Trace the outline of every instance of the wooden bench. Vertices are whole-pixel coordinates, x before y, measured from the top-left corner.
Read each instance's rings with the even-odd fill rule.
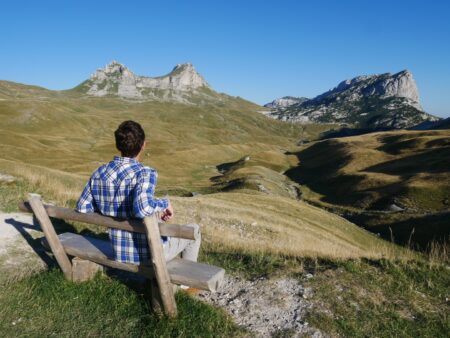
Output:
[[[177,258],[166,262],[160,238],[164,236],[176,237],[193,240],[197,239],[199,235],[194,228],[187,225],[182,225],[159,223],[155,215],[147,217],[142,220],[134,219],[125,220],[109,217],[96,213],[83,214],[71,209],[58,207],[44,204],[39,195],[31,194],[29,200],[19,203],[19,210],[33,213],[40,225],[45,235],[43,246],[52,251],[66,278],[75,281],[83,281],[91,278],[104,266],[132,272],[140,274],[148,278],[151,289],[152,299],[152,306],[162,308],[168,316],[175,317],[177,313],[173,285],[184,285],[210,291],[217,291],[223,279],[225,270],[219,267]],[[148,264],[140,265],[118,262],[114,260],[113,251],[109,241],[68,232],[58,235],[56,233],[50,217],[71,221],[76,221],[146,234],[148,239],[151,258]]]

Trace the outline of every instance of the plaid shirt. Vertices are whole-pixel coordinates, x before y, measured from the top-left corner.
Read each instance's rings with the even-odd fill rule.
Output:
[[[143,218],[168,208],[168,199],[157,199],[153,197],[157,179],[157,171],[145,166],[136,160],[131,158],[115,156],[112,161],[98,168],[92,175],[85,187],[77,203],[77,211],[82,213],[99,212],[104,215],[122,218]],[[149,260],[147,239],[145,234],[110,228],[109,234],[116,261],[137,264]],[[168,241],[168,237],[162,237],[163,245]]]

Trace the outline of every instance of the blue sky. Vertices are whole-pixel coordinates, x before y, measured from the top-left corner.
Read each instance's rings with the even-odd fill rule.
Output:
[[[191,62],[216,90],[233,95],[238,95],[261,104],[284,95],[313,97],[333,87],[344,79],[364,74],[395,72],[405,69],[412,71],[418,84],[423,106],[428,112],[445,117],[450,115],[450,1],[385,0],[273,1],[211,1],[44,1],[3,0],[0,5],[0,79],[39,85],[52,89],[68,89],[85,80],[96,69],[114,59],[126,65],[138,75],[156,76],[166,74],[178,63]]]

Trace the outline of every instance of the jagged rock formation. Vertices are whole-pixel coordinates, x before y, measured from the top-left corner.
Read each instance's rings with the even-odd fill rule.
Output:
[[[298,104],[304,102],[308,100],[308,98],[303,97],[283,96],[285,97],[278,98],[269,103],[265,104],[264,107],[271,108],[284,108],[290,106],[294,104]]]
[[[368,128],[405,128],[413,126],[424,121],[434,121],[439,119],[424,112],[420,104],[419,93],[411,72],[405,70],[393,75],[389,73],[378,75],[359,76],[342,82],[336,87],[312,99],[285,107],[278,107],[273,109],[269,116],[282,120],[309,123],[334,123],[349,124],[357,127]]]
[[[135,74],[125,66],[114,60],[104,68],[98,70],[86,81],[76,88],[88,95],[97,96],[116,96],[133,99],[163,99],[170,96],[173,100],[181,99],[185,96],[187,92],[193,92],[203,89],[210,89],[209,85],[206,81],[195,69],[193,65],[189,63],[183,64],[178,64],[169,74],[158,77],[150,77],[140,76]]]

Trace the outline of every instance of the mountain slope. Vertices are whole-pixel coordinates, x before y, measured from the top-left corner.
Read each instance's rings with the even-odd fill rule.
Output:
[[[301,164],[289,172],[290,176],[301,183],[309,185],[312,189],[322,194],[324,200],[335,204],[348,205],[367,209],[380,210],[388,210],[391,204],[396,203],[406,208],[441,211],[449,209],[450,185],[450,134],[447,130],[440,131],[418,131],[386,132],[321,141],[307,147],[297,154]]]
[[[450,130],[438,130],[434,131],[401,131],[381,132],[358,136],[326,140],[309,145],[297,154],[300,164],[286,172],[288,176],[302,185],[303,196],[311,202],[334,210],[345,215],[350,220],[388,239],[394,238],[398,243],[407,244],[411,241],[425,249],[434,240],[449,240],[450,231]]]
[[[356,127],[377,129],[384,128],[394,128],[394,129],[411,127],[424,121],[435,121],[439,119],[424,112],[420,104],[418,89],[411,73],[406,70],[393,75],[389,73],[378,75],[361,76],[341,82],[338,86],[312,99],[285,107],[277,107],[269,115],[276,119],[308,123],[312,122],[349,124]]]

